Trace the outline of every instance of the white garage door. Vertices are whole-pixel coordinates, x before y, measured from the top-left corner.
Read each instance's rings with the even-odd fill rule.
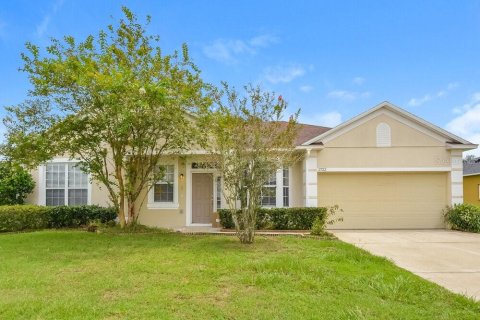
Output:
[[[318,206],[328,206],[337,204],[345,211],[338,216],[342,216],[344,221],[328,227],[332,229],[404,229],[427,228],[445,228],[441,211],[447,204],[447,172],[439,173],[318,173]]]

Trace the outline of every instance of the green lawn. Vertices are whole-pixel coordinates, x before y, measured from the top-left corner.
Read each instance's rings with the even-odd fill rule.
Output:
[[[334,240],[303,239],[290,237],[258,237],[255,246],[240,245],[235,237],[219,236],[189,236],[174,234],[132,234],[122,235],[89,233],[78,231],[43,231],[39,232],[0,235],[0,319],[253,319],[480,319],[480,304],[439,287],[395,266],[387,260],[373,256],[350,245]]]

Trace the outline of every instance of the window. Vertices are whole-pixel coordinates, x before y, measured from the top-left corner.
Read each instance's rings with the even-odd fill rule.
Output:
[[[282,170],[283,174],[283,207],[289,207],[289,172],[288,168],[285,168]]]
[[[163,179],[155,183],[154,188],[154,202],[173,203],[174,201],[175,174],[175,170],[174,165],[165,165],[160,167],[164,170]]]
[[[78,205],[83,205],[88,203],[88,175],[79,168],[77,163],[48,163],[45,167],[45,205],[50,206],[67,205],[71,206]]]
[[[278,170],[273,174],[272,174],[264,185],[262,190],[261,203],[262,206],[271,207],[289,207],[290,203],[289,194],[290,189],[289,184],[289,168],[284,168],[280,170]]]
[[[222,181],[220,176],[217,176],[216,180],[216,187],[215,185],[216,191],[216,208],[217,210],[222,208]]]
[[[262,206],[271,206],[275,207],[276,205],[276,187],[277,189],[276,181],[276,177],[277,175],[275,171],[269,178],[264,185],[262,189],[261,202]]]
[[[390,147],[391,145],[391,130],[389,125],[385,123],[381,122],[383,123],[378,124],[376,130],[376,141],[377,147]]]

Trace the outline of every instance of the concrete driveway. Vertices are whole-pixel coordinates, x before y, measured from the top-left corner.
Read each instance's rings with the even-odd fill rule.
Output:
[[[440,285],[454,292],[473,297],[480,301],[480,234],[476,234],[445,230],[340,230],[331,231],[341,240],[355,245],[366,250],[375,255],[386,257],[399,266]]]

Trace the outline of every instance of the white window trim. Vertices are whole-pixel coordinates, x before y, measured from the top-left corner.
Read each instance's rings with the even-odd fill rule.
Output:
[[[288,166],[289,176],[288,186],[289,190],[289,206],[284,206],[283,203],[283,168],[279,169],[276,170],[276,205],[263,205],[260,207],[265,208],[286,208],[291,207],[292,196],[291,180],[292,176],[291,171],[292,173],[292,168]]]
[[[214,204],[214,212],[217,212],[218,210],[219,209],[225,208],[225,201],[223,196],[224,188],[223,178],[220,174],[216,173],[214,173],[214,195],[215,199]],[[220,194],[218,193],[217,186],[217,179],[220,178]],[[219,208],[218,209],[217,199],[220,195],[220,204],[221,208]]]
[[[179,209],[178,192],[178,165],[177,161],[166,161],[159,164],[160,165],[174,165],[174,185],[173,192],[174,196],[173,198],[173,202],[154,202],[154,187],[152,186],[148,192],[148,196],[147,209]]]
[[[39,189],[37,203],[39,205],[46,206],[46,165],[41,165],[38,167],[39,177]],[[48,163],[64,163],[68,165],[70,163],[79,163],[80,160],[65,158],[58,158],[45,162]],[[88,174],[87,195],[87,205],[92,205],[92,187],[91,176],[92,175]],[[68,192],[66,192],[65,197],[65,205],[69,206],[68,205]],[[68,180],[66,179],[65,183],[68,184]]]

